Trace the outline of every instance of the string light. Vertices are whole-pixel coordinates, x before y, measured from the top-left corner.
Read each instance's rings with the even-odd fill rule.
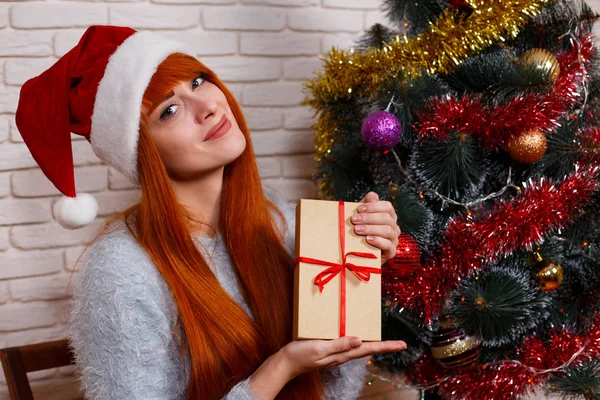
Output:
[[[403,167],[400,159],[396,152],[391,148],[392,155],[393,154],[399,169],[407,181],[413,185],[419,193],[419,196],[422,200],[424,197],[422,193],[426,192],[430,193],[439,198],[442,202],[442,211],[446,203],[447,203],[462,207],[469,212],[469,209],[479,204],[498,197],[502,196],[508,189],[512,188],[516,190],[520,190],[519,187],[511,183],[512,179],[512,165],[508,171],[508,176],[506,185],[499,191],[484,196],[482,195],[477,199],[470,202],[464,203],[458,201],[442,195],[435,190],[422,187],[412,179],[408,173]]]
[[[485,363],[480,365],[479,368],[484,369],[512,365],[519,366],[533,374],[532,376],[545,375],[559,372],[571,366],[584,352],[589,344],[589,340],[575,352],[569,359],[569,360],[557,367],[544,369],[536,368],[525,364],[517,360],[503,360]],[[424,391],[430,390],[441,385],[443,383],[452,380],[453,376],[448,376],[440,379],[436,382],[431,384],[410,384],[406,383],[406,378],[404,381],[400,382],[390,379],[374,371],[372,367],[369,370],[374,379],[370,380],[369,385],[373,383],[375,379],[379,379],[387,383],[391,383],[392,385],[400,390],[405,389],[416,389]],[[371,365],[370,361],[368,364]]]

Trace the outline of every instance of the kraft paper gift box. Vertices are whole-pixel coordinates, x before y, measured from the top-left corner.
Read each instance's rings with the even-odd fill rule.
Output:
[[[301,199],[297,205],[294,292],[294,339],[333,339],[343,336],[356,336],[365,341],[381,341],[381,251],[366,242],[366,237],[354,234],[354,226],[350,219],[361,203]],[[347,255],[345,264],[343,258],[342,247]]]

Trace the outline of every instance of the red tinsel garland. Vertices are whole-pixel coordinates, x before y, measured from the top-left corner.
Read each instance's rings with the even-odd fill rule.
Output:
[[[444,369],[429,355],[425,356],[410,369],[408,374],[411,381],[416,384],[428,386],[438,382],[441,395],[448,399],[479,400],[515,399],[528,392],[532,392],[535,386],[540,384],[559,368],[571,361],[571,365],[576,366],[587,359],[600,357],[600,317],[596,316],[587,334],[581,335],[576,335],[567,330],[557,330],[551,333],[550,339],[544,342],[537,336],[528,337],[518,351],[516,362],[509,360],[482,365],[469,369],[457,370]],[[575,356],[580,351],[579,355]]]
[[[549,131],[558,126],[558,119],[575,105],[581,96],[579,89],[594,50],[592,36],[587,36],[581,39],[581,49],[576,45],[568,52],[557,57],[560,68],[560,75],[552,91],[544,95],[529,94],[516,98],[506,105],[496,106],[484,104],[481,95],[465,95],[460,98],[449,96],[432,100],[425,111],[419,115],[416,130],[421,137],[433,137],[444,140],[453,132],[459,132],[476,137],[489,148],[503,148],[509,139],[531,130]]]
[[[568,225],[582,212],[581,208],[600,185],[598,181],[598,167],[592,166],[577,171],[558,183],[542,178],[524,186],[522,195],[508,201],[497,202],[489,213],[482,208],[451,221],[445,235],[445,242],[442,248],[444,268],[452,266],[459,275],[466,276],[484,264],[496,261],[518,249],[532,250],[534,246],[542,242],[545,235]]]
[[[447,292],[455,287],[461,279],[476,271],[485,264],[497,261],[518,249],[530,250],[539,243],[550,233],[565,227],[583,212],[582,207],[586,205],[592,195],[600,186],[598,179],[599,167],[590,166],[583,169],[579,168],[561,181],[557,183],[544,179],[533,181],[524,186],[519,196],[506,201],[496,201],[492,210],[488,211],[483,207],[451,220],[446,231],[439,258],[433,260],[430,264],[415,272],[412,279],[395,283],[389,292],[384,294],[393,296],[392,302],[420,312],[422,317],[429,321],[432,316],[437,315]]]

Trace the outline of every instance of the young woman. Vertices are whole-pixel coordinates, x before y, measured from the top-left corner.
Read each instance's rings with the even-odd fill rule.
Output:
[[[67,130],[87,137],[97,155],[141,187],[141,201],[108,220],[79,260],[73,287],[73,309],[69,323],[72,344],[86,397],[93,399],[356,399],[366,375],[366,356],[405,349],[405,342],[362,343],[357,338],[345,337],[334,340],[291,341],[293,276],[294,209],[276,192],[262,188],[248,128],[237,102],[216,75],[197,60],[186,47],[156,35],[117,27],[90,27],[78,45],[44,73],[23,85],[16,122],[39,165],[66,197],[54,206],[54,215],[61,224],[72,228],[82,226],[96,216],[91,196],[65,189],[65,180],[72,185],[72,175],[50,171],[44,155],[49,145],[55,154],[60,145],[38,140],[34,129],[55,129],[55,137],[64,137],[64,130],[49,127],[50,122],[61,117],[56,110],[41,118],[43,126],[27,119],[34,114],[28,101],[61,78],[68,89],[51,103],[66,102]],[[354,219],[356,232],[382,251],[382,263],[394,256],[399,232],[393,207],[370,192],[364,200],[365,206]]]

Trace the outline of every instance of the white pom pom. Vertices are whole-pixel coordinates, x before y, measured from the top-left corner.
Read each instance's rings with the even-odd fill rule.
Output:
[[[87,193],[80,193],[74,198],[64,196],[54,204],[53,209],[54,218],[60,225],[68,229],[78,229],[88,224],[95,219],[98,211],[98,204],[95,198],[91,195]]]

